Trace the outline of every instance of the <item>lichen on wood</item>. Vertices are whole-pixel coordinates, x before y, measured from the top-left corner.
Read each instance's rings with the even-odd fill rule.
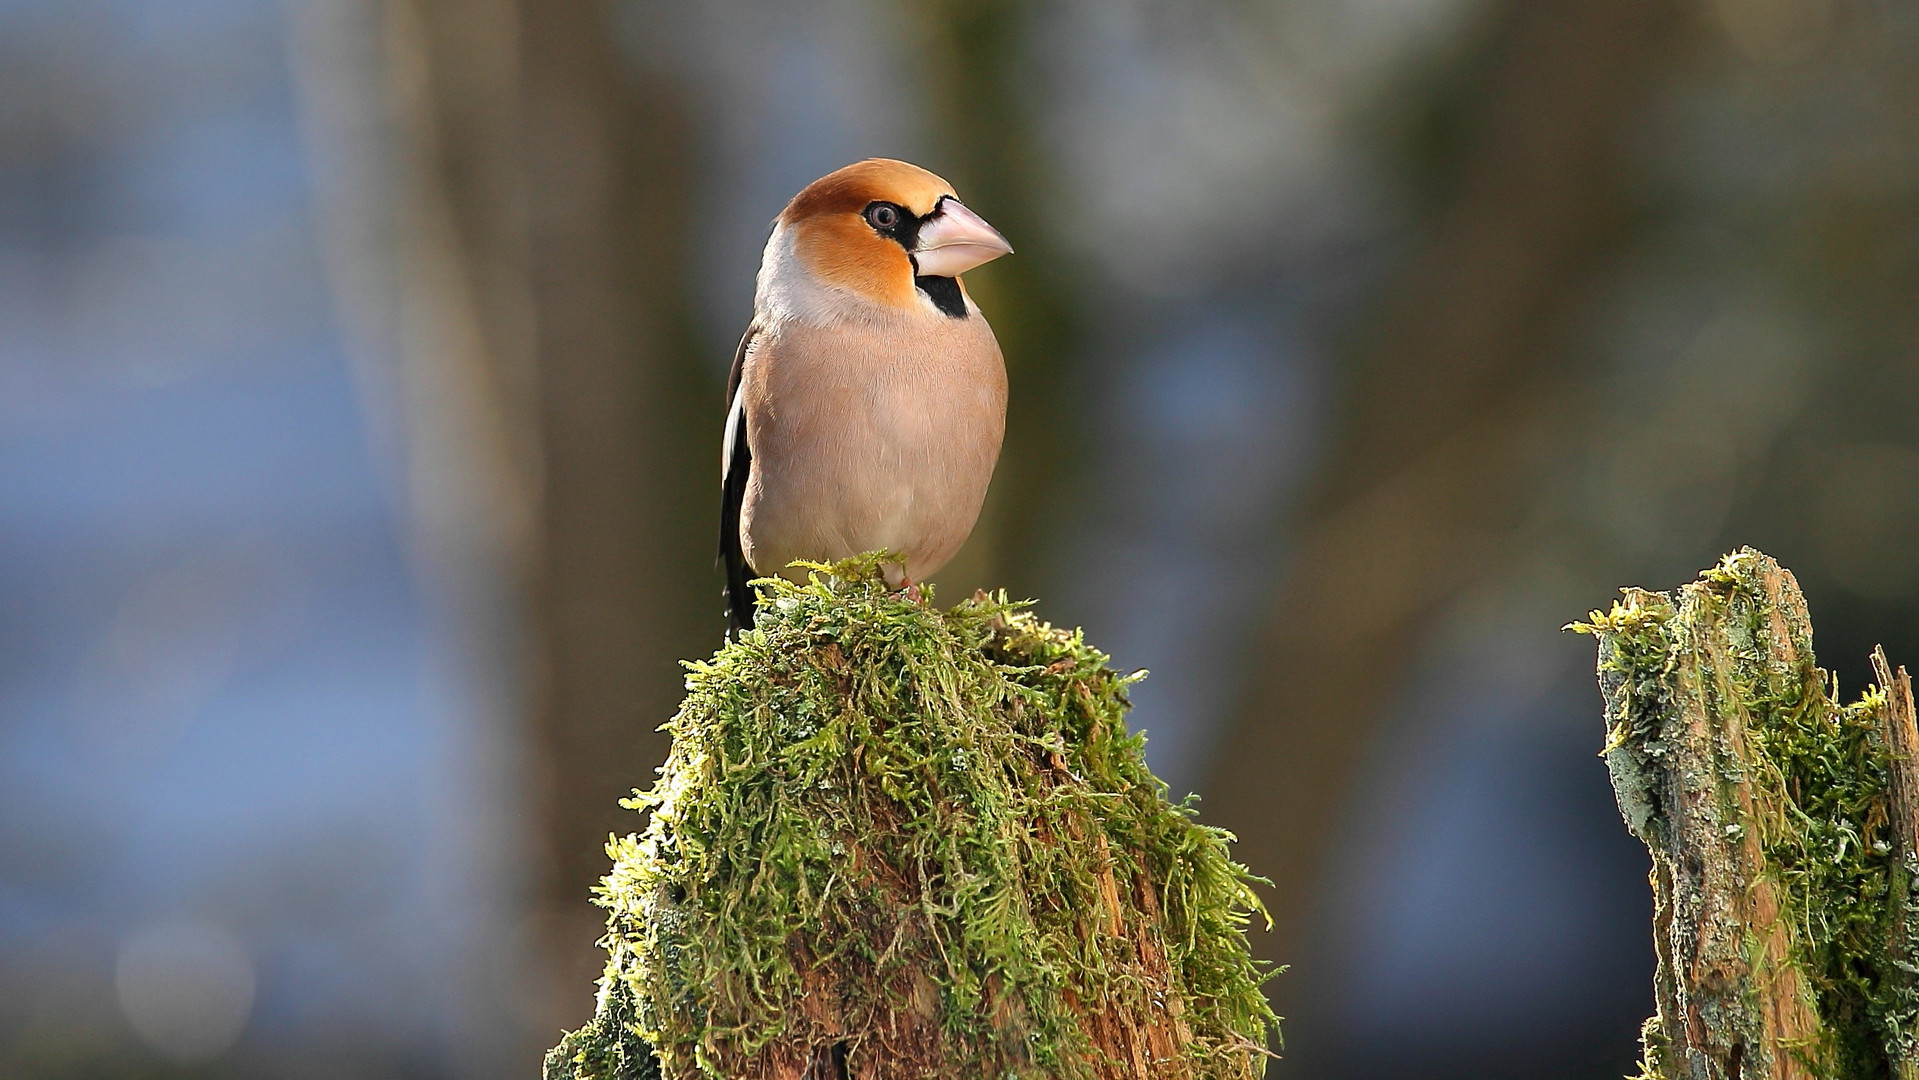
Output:
[[[1919,971],[1909,957],[1919,912],[1910,884],[1919,870],[1919,738],[1905,670],[1892,674],[1881,653],[1874,658],[1881,686],[1842,706],[1835,679],[1816,665],[1807,605],[1792,575],[1762,553],[1745,548],[1671,594],[1629,588],[1610,611],[1571,628],[1596,635],[1607,731],[1604,755],[1626,825],[1652,852],[1657,1014],[1645,1024],[1643,1075],[1651,1080],[1857,1079],[1919,1076]]]
[[[1198,823],[1192,802],[1169,803],[1123,720],[1130,682],[1078,634],[1047,626],[1019,605],[980,594],[947,612],[888,591],[871,558],[813,570],[808,584],[763,581],[760,624],[689,669],[687,699],[670,725],[675,745],[655,787],[626,804],[649,815],[643,832],[610,842],[614,865],[596,900],[610,912],[596,1018],[547,1055],[547,1080],[939,1077],[1241,1080],[1261,1074],[1275,1024],[1243,932],[1260,907],[1247,871],[1229,858],[1229,835]]]

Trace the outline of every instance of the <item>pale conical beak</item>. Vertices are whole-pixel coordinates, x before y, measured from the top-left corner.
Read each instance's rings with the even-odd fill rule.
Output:
[[[941,200],[938,211],[921,226],[913,253],[920,276],[954,277],[1001,256],[1012,253],[1012,248],[1000,233],[956,199],[949,197]]]

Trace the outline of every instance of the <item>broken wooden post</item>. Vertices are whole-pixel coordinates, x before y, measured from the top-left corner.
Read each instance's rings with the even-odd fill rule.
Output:
[[[1671,594],[1629,588],[1610,611],[1572,628],[1597,635],[1607,734],[1604,755],[1627,827],[1649,847],[1653,862],[1656,1015],[1645,1024],[1643,1075],[1651,1080],[1855,1080],[1919,1077],[1919,972],[1910,959],[1919,913],[1910,884],[1919,872],[1919,747],[1909,679],[1874,654],[1880,686],[1851,705],[1839,705],[1834,680],[1816,666],[1806,603],[1791,573],[1758,551],[1743,549]]]
[[[1080,638],[984,594],[945,613],[888,591],[871,559],[816,570],[810,584],[766,583],[759,625],[690,670],[687,699],[670,726],[675,744],[655,789],[627,804],[650,813],[644,832],[610,844],[614,865],[598,900],[610,912],[596,1017],[547,1056],[547,1080],[903,1080],[924,1077],[1056,1078],[1068,1080],[1250,1080],[1261,1073],[1274,1023],[1242,930],[1258,906],[1246,871],[1229,859],[1227,834],[1198,824],[1189,803],[1170,804],[1123,720],[1129,682]]]

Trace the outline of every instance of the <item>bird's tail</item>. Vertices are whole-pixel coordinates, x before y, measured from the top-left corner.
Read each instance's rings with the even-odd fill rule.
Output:
[[[735,635],[754,626],[757,609],[757,596],[748,583],[754,573],[742,557],[727,558],[727,584],[726,589],[728,605],[729,635]]]

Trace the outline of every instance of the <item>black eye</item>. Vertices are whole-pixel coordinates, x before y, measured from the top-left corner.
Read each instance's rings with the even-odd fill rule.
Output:
[[[901,219],[900,210],[894,205],[887,203],[875,203],[868,207],[865,215],[870,223],[877,229],[888,230],[898,225]]]

